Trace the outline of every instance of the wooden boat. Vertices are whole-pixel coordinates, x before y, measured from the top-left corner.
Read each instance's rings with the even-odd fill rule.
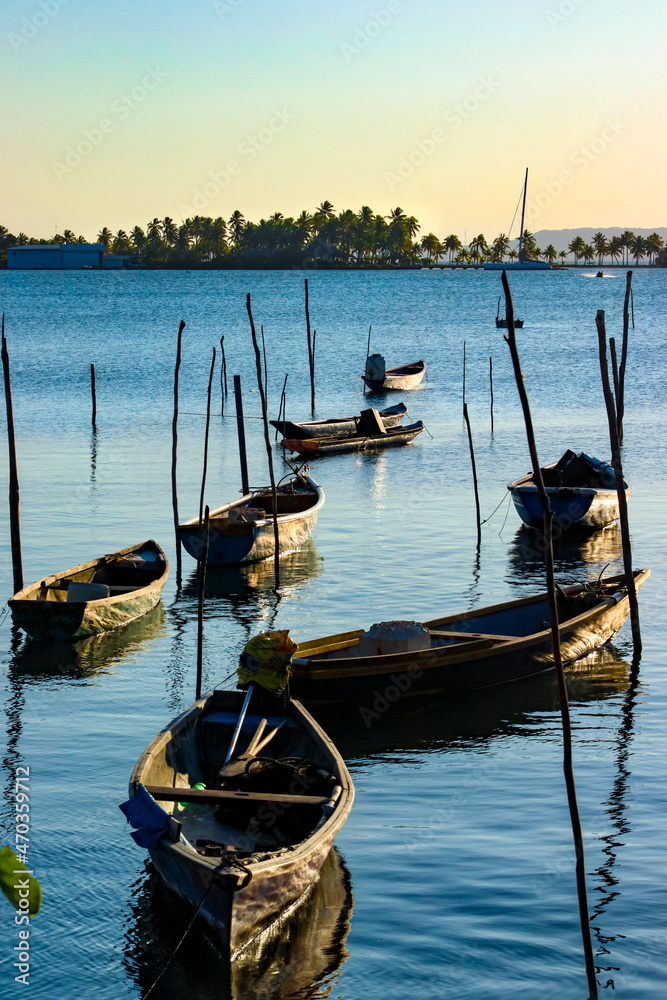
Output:
[[[208,563],[212,565],[231,565],[265,560],[274,557],[275,545],[272,492],[270,488],[262,487],[237,500],[213,510],[209,517],[209,540]],[[311,535],[325,498],[323,490],[307,475],[296,474],[277,486],[279,550],[281,555],[294,551],[304,544]],[[200,528],[199,518],[195,517],[179,525],[176,531],[187,552],[196,559],[203,548],[203,532]]]
[[[348,436],[358,434],[359,428],[360,416],[346,418],[322,420],[299,423],[298,422],[273,420],[269,422],[286,438],[297,439]],[[409,411],[403,402],[380,411],[378,415],[385,429],[396,426]]]
[[[426,362],[423,360],[390,369],[385,369],[385,360],[383,356],[378,354],[372,354],[367,360],[365,373],[362,377],[367,387],[372,391],[399,390],[410,390],[418,387],[426,373]]]
[[[314,882],[353,804],[354,790],[347,768],[331,741],[298,701],[284,701],[255,688],[239,734],[236,755],[227,761],[245,692],[217,690],[198,701],[155,737],[137,763],[130,779],[130,800],[121,807],[137,830],[134,840],[149,849],[153,863],[167,885],[204,918],[223,953],[233,959],[302,898]],[[269,740],[271,758],[257,756]]]
[[[495,320],[496,326],[498,328],[508,328],[508,322],[506,317],[500,317],[500,296],[498,299],[497,312]],[[515,318],[514,323],[515,328],[522,328],[524,324],[523,320]]]
[[[615,473],[611,466],[595,458],[568,450],[557,462],[542,469],[544,483],[554,518],[562,530],[572,527],[594,530],[613,523],[619,515]],[[537,487],[534,483],[533,474],[530,473],[508,484],[515,507],[524,523],[530,528],[541,528],[543,521],[542,507]],[[632,487],[624,482],[626,497],[632,493]]]
[[[124,625],[145,614],[157,605],[168,576],[169,564],[163,551],[155,541],[149,540],[141,544],[129,547],[45,578],[16,593],[8,602],[16,625],[33,637],[63,640],[93,635]]]
[[[369,710],[380,714],[401,697],[440,692],[453,695],[516,680],[550,669],[553,661],[547,595],[543,593],[531,597],[419,623],[382,623],[365,634],[363,629],[299,643],[292,662],[290,691],[306,702],[349,702],[352,698],[369,700]],[[562,658],[565,664],[581,658],[614,637],[628,616],[629,604],[623,575],[602,579],[599,584],[573,585],[560,590],[558,604]],[[422,648],[393,652],[398,643],[391,636],[393,625],[412,626],[413,644],[420,644]],[[638,591],[651,572],[647,569],[634,571]],[[377,640],[372,633],[384,631],[389,637]]]
[[[295,439],[283,439],[280,446],[309,458],[327,454],[355,451],[375,450],[384,448],[401,446],[410,444],[414,439],[424,428],[424,424],[419,421],[413,424],[402,427],[389,428],[384,434],[370,435],[360,434],[343,437],[308,438],[303,440]]]

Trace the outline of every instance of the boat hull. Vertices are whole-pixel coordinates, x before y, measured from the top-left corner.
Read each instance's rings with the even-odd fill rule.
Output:
[[[366,374],[362,377],[368,389],[373,392],[400,390],[409,390],[417,388],[422,381],[426,372],[426,365],[424,360],[413,364],[386,370],[383,380],[369,378]],[[415,371],[407,371],[403,369],[415,368]]]
[[[163,570],[160,576],[143,587],[126,594],[120,594],[97,600],[73,602],[61,599],[48,599],[40,596],[56,589],[52,586],[56,581],[78,577],[82,580],[92,577],[104,560],[95,560],[70,569],[25,588],[9,600],[14,624],[22,629],[32,638],[65,641],[91,636],[115,629],[145,615],[159,603],[169,570],[169,564],[161,549],[153,541],[130,547],[113,554],[117,558],[135,553],[148,548],[160,558]]]
[[[358,431],[359,416],[337,420],[327,420],[298,423],[290,421],[269,421],[285,438],[298,439],[346,436],[356,435]],[[378,416],[386,429],[396,427],[408,412],[403,403],[378,412]]]
[[[598,490],[590,488],[562,487],[547,487],[546,490],[554,519],[562,530],[573,527],[595,530],[614,523],[619,515],[617,490]],[[510,486],[511,497],[521,519],[528,527],[539,529],[543,524],[543,512],[539,493],[535,485]],[[632,490],[627,489],[626,497]]]
[[[290,439],[285,439],[281,442],[281,446],[286,448],[292,452],[311,457],[355,451],[371,451],[410,444],[414,439],[424,428],[422,421],[416,424],[403,428],[390,429],[385,435],[338,438],[296,440]]]
[[[435,694],[457,695],[522,679],[551,669],[553,661],[548,605],[543,595],[511,603],[512,610],[542,617],[542,629],[529,635],[510,637],[503,642],[481,639],[462,642],[453,640],[451,644],[417,651],[362,657],[355,655],[355,645],[349,646],[349,638],[362,632],[339,637],[344,648],[325,657],[308,659],[309,647],[317,648],[318,640],[299,644],[295,655],[290,686],[296,696],[309,704],[366,701],[369,711],[382,712],[401,697]],[[559,628],[562,660],[567,663],[577,660],[614,638],[626,620],[629,610],[627,591],[622,588],[596,608],[563,623]],[[476,621],[475,612],[456,617],[452,616],[422,623],[430,630],[445,629],[454,625],[463,635]],[[510,604],[483,609],[486,618],[502,620]],[[635,581],[638,591],[649,574],[649,570],[635,571]],[[574,593],[578,588],[565,588],[565,593]]]

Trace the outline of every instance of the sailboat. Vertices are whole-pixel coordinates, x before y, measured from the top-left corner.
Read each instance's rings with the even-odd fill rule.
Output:
[[[524,223],[528,176],[528,168],[526,168],[524,184],[520,233],[518,251],[518,260],[505,263],[499,262],[484,262],[483,266],[485,270],[509,270],[516,271],[539,270],[551,270],[552,266],[550,263],[531,259],[527,257],[522,248],[524,229]]]

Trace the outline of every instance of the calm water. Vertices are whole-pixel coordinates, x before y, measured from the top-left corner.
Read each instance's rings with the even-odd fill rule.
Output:
[[[573,852],[561,765],[560,721],[554,684],[545,677],[457,701],[396,704],[366,727],[357,710],[322,713],[322,720],[349,762],[358,796],[321,885],[299,917],[287,952],[276,943],[235,970],[232,988],[237,998],[383,997],[585,1000],[587,995],[573,869]],[[373,324],[372,344],[392,364],[427,358],[430,381],[402,398],[428,429],[413,446],[373,456],[342,455],[313,462],[312,471],[328,497],[310,545],[283,561],[283,598],[276,607],[271,566],[210,574],[204,650],[207,685],[225,683],[247,638],[264,627],[287,627],[297,641],[395,618],[425,619],[542,590],[543,569],[505,496],[505,483],[528,469],[529,460],[507,348],[494,324],[499,276],[475,271],[310,274],[311,320],[317,331],[317,415],[358,413],[368,325]],[[198,511],[206,388],[212,348],[224,334],[228,371],[243,377],[252,484],[268,478],[244,294],[249,291],[267,342],[270,410],[275,415],[287,371],[287,417],[308,417],[307,355],[303,311],[303,273],[0,273],[0,296],[10,348],[21,489],[25,582],[152,536],[173,556],[170,470],[172,378],[178,320],[186,319],[181,387],[179,498],[183,517]],[[153,735],[193,700],[196,635],[195,564],[184,554],[185,587],[177,597],[174,564],[161,607],[120,632],[62,647],[22,646],[5,614],[0,627],[4,727],[2,843],[13,837],[15,767],[30,767],[30,860],[44,888],[44,907],[31,926],[31,997],[137,998],[145,995],[187,924],[131,838],[120,810],[132,766]],[[635,309],[626,390],[625,474],[635,488],[630,509],[635,565],[653,569],[640,597],[644,652],[637,683],[630,683],[630,629],[570,673],[576,769],[600,995],[636,1000],[663,995],[666,972],[664,757],[667,750],[665,579],[667,271],[634,273]],[[526,322],[518,343],[543,464],[570,447],[608,458],[608,436],[598,369],[595,311],[605,307],[609,331],[620,343],[624,271],[602,280],[574,271],[512,277],[516,312]],[[224,970],[204,934],[193,933],[150,997],[226,998]],[[212,507],[236,496],[240,484],[232,396],[222,417],[217,374],[206,499]],[[557,549],[558,580],[568,582],[621,569],[620,535],[612,530]],[[484,529],[480,557],[476,560],[473,492],[461,402],[463,340],[467,353],[466,395],[471,413],[484,518],[502,503]],[[0,996],[20,995],[13,968],[16,931],[9,906],[0,904]],[[0,582],[5,599],[13,593],[7,508],[4,498]],[[98,373],[98,433],[90,436],[89,363]],[[495,434],[489,432],[489,356],[494,357]],[[7,498],[6,459],[1,459],[0,497]]]

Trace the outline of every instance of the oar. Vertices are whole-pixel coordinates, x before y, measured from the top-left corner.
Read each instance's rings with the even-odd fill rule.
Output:
[[[249,686],[237,723],[232,739],[231,743],[224,762],[226,764],[228,763],[233,753],[248,707],[252,693],[253,687]]]
[[[286,723],[288,719],[283,719],[263,740],[255,745],[252,752],[254,756],[257,756],[262,749],[271,741],[278,732]]]

